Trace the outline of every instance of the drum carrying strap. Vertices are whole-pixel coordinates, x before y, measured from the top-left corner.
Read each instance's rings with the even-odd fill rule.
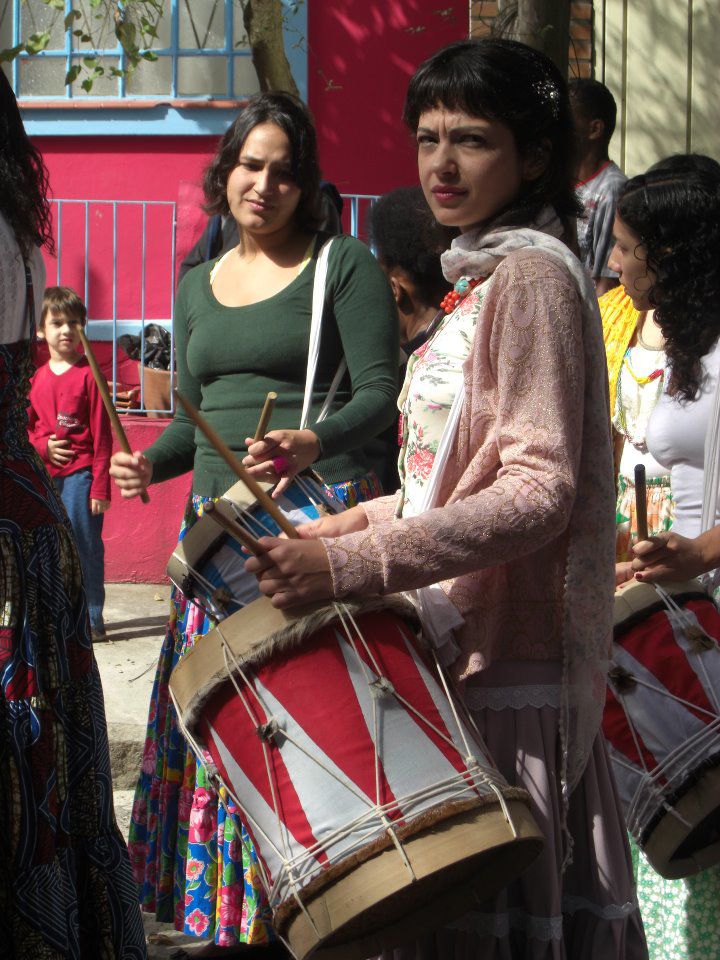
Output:
[[[418,608],[424,633],[429,637],[438,653],[439,660],[446,666],[455,660],[461,651],[454,638],[454,631],[464,624],[465,620],[439,584],[432,584],[415,591],[410,595]],[[438,448],[418,512],[422,513],[436,506],[442,472],[455,438],[464,401],[464,386],[462,382],[453,401],[439,444]],[[412,515],[404,512],[403,516]]]
[[[323,245],[317,257],[313,289],[310,336],[305,388],[300,425],[300,429],[307,429],[320,350],[323,315],[325,303],[325,293],[330,249],[334,238],[330,237]],[[326,418],[347,366],[345,358],[339,364],[316,422],[320,422]]]

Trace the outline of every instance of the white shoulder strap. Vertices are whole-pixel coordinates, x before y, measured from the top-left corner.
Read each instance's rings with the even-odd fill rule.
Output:
[[[325,301],[325,291],[330,248],[333,241],[332,236],[323,245],[318,256],[316,265],[313,289],[310,336],[305,389],[300,425],[300,429],[307,429],[320,350],[322,323]]]

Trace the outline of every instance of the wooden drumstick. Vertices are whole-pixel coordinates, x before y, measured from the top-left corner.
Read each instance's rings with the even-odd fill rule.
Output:
[[[636,519],[638,541],[648,540],[647,507],[646,473],[644,464],[637,464],[634,469]]]
[[[245,531],[240,525],[225,517],[220,511],[216,509],[216,504],[211,501],[205,504],[203,511],[229,535],[240,542],[244,548],[245,548],[256,556],[265,553],[257,539]]]
[[[81,342],[95,381],[111,423],[114,432],[122,451],[132,456],[132,450],[110,395],[107,382],[97,362],[88,339],[83,328],[81,326],[79,330]],[[149,496],[146,489],[139,495],[143,503],[149,503]]]
[[[277,393],[272,391],[267,394],[264,405],[254,436],[254,441],[259,441],[264,437],[272,415],[277,397]]]
[[[240,461],[190,401],[181,394],[178,390],[174,390],[174,394],[188,416],[202,432],[216,451],[281,529],[289,538],[298,538],[297,532],[288,519],[282,514],[277,505],[256,480],[248,472]]]

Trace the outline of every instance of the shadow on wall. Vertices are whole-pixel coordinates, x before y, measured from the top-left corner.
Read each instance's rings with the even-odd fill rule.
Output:
[[[655,161],[672,153],[701,152],[720,159],[720,104],[716,95],[720,78],[720,63],[717,58],[716,40],[720,32],[720,6],[713,0],[692,0],[692,44],[689,43],[689,1],[673,3],[657,0],[628,5],[626,30],[623,23],[621,5],[605,1],[606,32],[604,49],[600,38],[596,76],[610,87],[618,103],[618,126],[611,145],[611,156],[631,175],[642,172]],[[601,23],[602,7],[597,3],[596,24]],[[692,52],[692,62],[687,61],[689,48]]]

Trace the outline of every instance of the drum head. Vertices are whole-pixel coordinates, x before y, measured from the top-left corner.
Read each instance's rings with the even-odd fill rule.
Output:
[[[510,799],[507,804],[518,835],[515,839],[498,803],[467,811],[407,838],[402,844],[417,879],[413,880],[394,846],[367,860],[315,896],[304,900],[307,915],[298,908],[285,917],[278,930],[299,960],[316,953],[319,960],[361,960],[412,940],[437,928],[439,916],[448,922],[476,907],[478,902],[492,897],[525,869],[541,851],[544,840],[524,801]]]

